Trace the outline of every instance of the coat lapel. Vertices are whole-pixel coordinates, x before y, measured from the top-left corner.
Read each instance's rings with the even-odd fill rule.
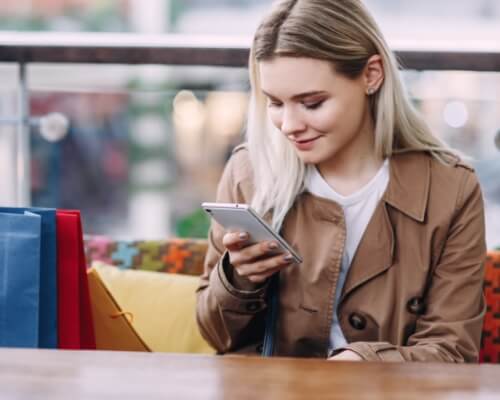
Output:
[[[391,221],[389,208],[394,208],[409,217],[419,222],[424,222],[429,192],[430,180],[430,160],[428,156],[424,156],[420,153],[408,153],[393,156],[390,160],[390,177],[387,190],[375,210],[362,238],[351,264],[342,292],[340,303],[357,288],[388,269],[392,266],[394,260],[395,246],[395,227]]]
[[[390,222],[384,202],[380,202],[376,208],[370,222],[367,227],[353,259],[342,291],[341,302],[354,290],[361,285],[389,268],[393,264],[394,248],[394,235],[392,226]]]
[[[430,186],[431,160],[430,156],[420,152],[414,152],[395,155],[391,158],[390,167],[390,179],[388,187],[383,197],[384,201],[407,216],[419,222],[424,222],[427,206]]]

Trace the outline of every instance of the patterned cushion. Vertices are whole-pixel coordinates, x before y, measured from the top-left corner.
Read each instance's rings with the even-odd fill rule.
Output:
[[[481,345],[480,362],[496,363],[500,363],[500,251],[493,251],[488,253],[485,270],[484,292],[487,305],[487,310],[484,321]]]
[[[162,240],[130,241],[122,240],[117,241],[105,236],[85,236],[85,251],[89,267],[95,260],[124,269],[133,269],[193,275],[200,275],[203,270],[203,263],[207,247],[207,240],[195,239],[181,239],[177,238]]]

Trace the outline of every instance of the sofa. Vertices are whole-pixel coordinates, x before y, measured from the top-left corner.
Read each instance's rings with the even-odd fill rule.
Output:
[[[85,251],[89,267],[97,265],[101,270],[101,274],[113,277],[109,280],[121,282],[109,291],[117,297],[121,297],[120,302],[127,303],[128,297],[134,297],[135,291],[131,289],[131,285],[149,285],[152,280],[162,280],[161,274],[168,274],[162,279],[169,282],[156,285],[162,292],[163,297],[166,290],[172,292],[174,287],[179,289],[173,297],[161,302],[174,304],[156,304],[160,311],[149,308],[149,312],[138,308],[142,314],[144,331],[151,330],[152,321],[164,321],[170,331],[174,331],[168,340],[162,335],[162,345],[152,346],[152,351],[187,352],[196,352],[211,353],[210,347],[204,343],[196,331],[194,303],[197,278],[202,272],[204,258],[207,248],[207,240],[195,239],[183,239],[175,238],[163,240],[134,241],[118,240],[102,236],[86,236],[85,241]],[[487,363],[500,363],[500,249],[488,252],[485,268],[484,293],[487,305],[487,310],[484,321],[481,345],[480,362]],[[117,275],[108,269],[102,270],[103,264],[114,267],[123,272]],[[154,274],[143,274],[129,273],[134,270],[148,271]],[[133,303],[126,304],[129,309],[134,307]],[[185,324],[185,319],[189,319],[189,324]],[[124,316],[129,310],[123,310]],[[139,294],[135,297],[145,297]],[[123,287],[127,287],[125,294]],[[162,306],[167,310],[161,310]],[[155,328],[157,332],[161,328]]]

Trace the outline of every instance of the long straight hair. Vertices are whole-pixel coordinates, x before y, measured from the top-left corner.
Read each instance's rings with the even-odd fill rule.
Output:
[[[254,195],[251,203],[254,209],[262,215],[272,211],[272,224],[275,229],[281,229],[283,221],[298,195],[304,190],[306,167],[300,159],[292,145],[278,129],[271,124],[267,111],[267,101],[261,90],[258,63],[281,56],[305,57],[329,61],[336,72],[352,79],[359,77],[371,56],[378,54],[382,60],[385,76],[382,86],[370,99],[371,110],[375,125],[375,153],[384,159],[395,153],[415,151],[426,151],[441,162],[448,164],[457,159],[456,155],[432,133],[428,126],[412,105],[401,81],[397,63],[376,23],[360,0],[283,0],[277,2],[269,15],[262,21],[255,34],[250,54],[249,65],[251,91],[247,127],[247,140],[251,164],[254,172]]]

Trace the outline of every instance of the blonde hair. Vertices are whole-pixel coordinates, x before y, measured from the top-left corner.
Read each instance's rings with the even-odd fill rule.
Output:
[[[284,219],[299,194],[303,191],[306,168],[287,139],[270,122],[267,112],[267,101],[261,90],[258,63],[279,56],[306,57],[330,61],[337,72],[354,79],[362,73],[369,58],[375,54],[381,55],[385,76],[382,86],[371,98],[371,108],[375,126],[375,153],[385,159],[395,153],[414,151],[426,151],[438,160],[447,164],[457,159],[455,154],[436,137],[412,105],[402,85],[397,63],[376,23],[360,0],[283,0],[276,3],[272,12],[262,21],[255,34],[249,60],[251,92],[247,129],[247,139],[250,158],[254,173],[255,192],[251,204],[262,215],[272,211],[272,224],[275,229],[280,229]]]

